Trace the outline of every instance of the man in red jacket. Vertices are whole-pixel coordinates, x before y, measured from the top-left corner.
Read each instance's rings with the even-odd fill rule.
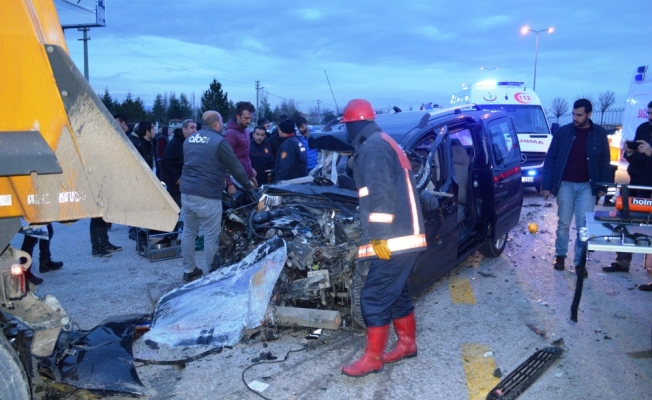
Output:
[[[250,136],[247,128],[251,123],[252,119],[252,115],[255,111],[253,104],[249,102],[238,102],[236,105],[236,117],[231,119],[227,124],[224,139],[230,144],[237,159],[239,160],[254,188],[258,187],[256,176],[256,172],[252,166],[249,154],[250,148]],[[227,192],[233,195],[236,191],[235,185],[227,175]]]

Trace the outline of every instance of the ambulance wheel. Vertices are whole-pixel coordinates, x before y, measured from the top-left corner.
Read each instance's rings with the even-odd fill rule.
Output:
[[[354,272],[350,290],[351,314],[353,321],[362,328],[366,327],[362,314],[361,307],[361,290],[364,285],[368,271],[368,262],[363,261],[357,265],[357,267]]]
[[[487,238],[485,242],[479,251],[483,256],[494,258],[499,257],[505,249],[508,235],[508,231],[504,234],[497,238],[494,237],[493,230],[493,226],[489,225],[489,233]]]
[[[0,392],[3,400],[29,400],[31,397],[27,376],[17,354],[11,345],[0,331]]]

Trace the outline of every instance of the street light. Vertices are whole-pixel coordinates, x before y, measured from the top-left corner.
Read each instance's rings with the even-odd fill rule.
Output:
[[[496,67],[492,67],[490,68],[484,67],[482,67],[479,69],[489,71],[490,74],[492,70],[497,70],[500,68]]]
[[[534,77],[533,90],[536,90],[536,79],[537,71],[536,73],[537,65],[538,49],[539,37],[539,33],[544,32],[552,33],[554,31],[553,27],[548,28],[546,29],[538,30],[534,30],[530,28],[530,27],[526,25],[521,30],[521,34],[525,35],[529,33],[529,32],[533,32],[536,33],[536,43],[535,56],[534,73]]]

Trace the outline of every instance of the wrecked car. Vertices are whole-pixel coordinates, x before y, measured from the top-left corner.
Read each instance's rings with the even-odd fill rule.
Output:
[[[482,109],[474,105],[443,110],[406,112],[377,116],[376,121],[404,150],[412,164],[426,227],[427,250],[420,253],[408,282],[411,295],[418,294],[478,250],[487,257],[499,257],[506,246],[508,231],[518,223],[523,200],[518,139],[511,118],[503,112]],[[337,310],[350,315],[355,322],[364,327],[358,299],[368,270],[368,262],[357,262],[357,247],[360,237],[357,190],[347,171],[346,160],[353,150],[346,140],[344,125],[337,123],[311,135],[309,145],[321,150],[320,161],[308,183],[283,182],[264,186],[261,201],[249,203],[236,195],[224,216],[220,251],[224,266],[240,261],[258,244],[273,237],[282,237],[287,244],[287,260],[271,298],[271,305],[304,307]]]

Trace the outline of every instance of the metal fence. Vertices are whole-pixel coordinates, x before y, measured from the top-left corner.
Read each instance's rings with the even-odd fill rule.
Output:
[[[592,121],[600,125],[607,130],[616,129],[622,125],[624,112],[624,108],[617,108],[615,109],[608,109],[603,113],[598,110],[594,109],[592,115]],[[549,115],[548,119],[550,123],[558,122],[560,126],[572,123],[572,113],[569,112],[560,116],[557,121],[557,117]]]

